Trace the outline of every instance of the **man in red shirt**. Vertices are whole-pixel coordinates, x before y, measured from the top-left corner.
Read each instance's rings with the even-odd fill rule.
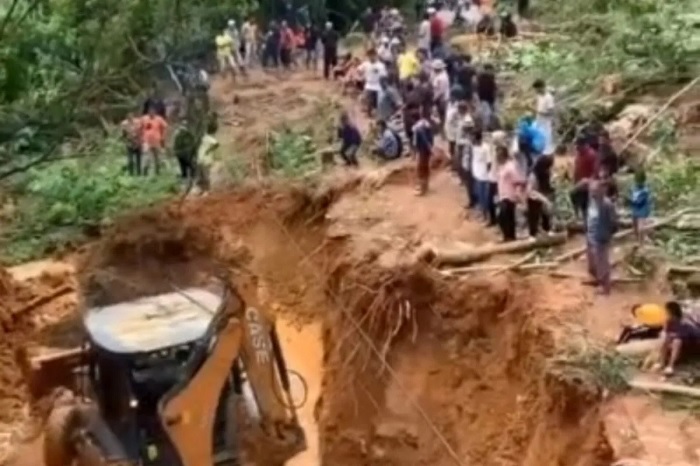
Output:
[[[436,49],[442,45],[443,41],[443,37],[445,29],[445,25],[442,20],[437,13],[435,9],[431,8],[430,11],[430,27],[431,43],[430,41],[431,54],[434,54]]]
[[[574,186],[570,193],[570,197],[576,216],[580,216],[583,221],[585,227],[587,215],[589,192],[588,188],[590,180],[596,178],[598,173],[598,155],[594,145],[589,141],[583,141],[578,145],[576,155],[574,159],[573,178]]]
[[[295,36],[293,31],[286,21],[282,21],[281,25],[280,48],[280,57],[282,64],[285,68],[289,68],[292,64],[292,55],[294,47],[295,40]]]

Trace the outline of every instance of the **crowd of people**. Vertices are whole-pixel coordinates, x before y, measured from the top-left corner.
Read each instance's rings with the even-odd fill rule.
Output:
[[[208,192],[210,188],[209,175],[213,161],[213,153],[219,145],[214,135],[217,129],[216,119],[211,118],[204,122],[203,126],[197,122],[193,122],[182,109],[168,111],[164,100],[155,89],[151,96],[146,99],[141,112],[133,112],[122,121],[120,127],[127,154],[125,169],[131,176],[157,176],[171,165],[169,161],[173,158],[177,163],[181,180],[196,184],[202,192]],[[197,128],[203,127],[202,135]]]
[[[504,242],[518,239],[519,212],[523,212],[528,237],[552,233],[556,194],[553,173],[557,150],[565,152],[566,148],[557,144],[555,126],[557,104],[554,94],[543,80],[534,81],[532,88],[533,106],[511,129],[503,125],[499,113],[501,95],[495,67],[488,63],[474,63],[471,55],[452,49],[444,38],[448,26],[435,7],[428,7],[418,28],[418,46],[414,50],[405,43],[400,32],[405,22],[392,18],[397,12],[389,10],[374,15],[369,12],[362,18],[368,45],[364,58],[345,55],[333,73],[347,93],[357,90],[378,134],[369,152],[385,162],[405,156],[415,156],[417,168],[417,195],[425,195],[429,189],[431,158],[440,144],[449,155],[451,168],[464,187],[466,210],[471,218],[480,219],[488,226],[499,227]],[[612,147],[609,135],[601,125],[590,124],[578,133],[572,178],[575,185],[568,195],[586,232],[590,272],[603,294],[610,291],[610,245],[617,228],[617,205],[623,200],[630,207],[639,241],[643,241],[644,224],[651,214],[651,194],[642,171],[637,172],[633,190],[623,197],[619,195],[615,178],[621,163]],[[358,149],[362,144],[362,134],[347,112],[340,116],[340,155],[348,166],[358,166]],[[518,32],[507,14],[491,26],[507,39]],[[388,27],[379,21],[383,18],[391,19]]]

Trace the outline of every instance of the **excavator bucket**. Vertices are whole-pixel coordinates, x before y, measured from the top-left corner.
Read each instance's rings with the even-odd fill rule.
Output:
[[[59,349],[43,347],[30,352],[26,347],[20,347],[15,353],[15,359],[22,373],[32,399],[37,400],[49,394],[59,387],[65,387],[76,391],[76,371],[85,361],[86,352],[84,348]]]

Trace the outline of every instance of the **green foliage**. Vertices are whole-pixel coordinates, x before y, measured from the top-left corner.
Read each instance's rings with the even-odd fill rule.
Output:
[[[270,156],[271,168],[276,172],[285,176],[294,177],[304,176],[317,167],[316,157],[315,156],[316,148],[310,135],[302,132],[296,132],[288,129],[277,133],[272,133],[270,139]]]
[[[19,205],[5,232],[3,252],[6,260],[14,262],[28,260],[73,239],[85,229],[98,228],[124,212],[163,200],[178,191],[179,182],[174,175],[164,174],[158,177],[148,178],[130,176],[125,171],[125,158],[122,143],[109,138],[95,156],[89,159],[74,159],[59,161],[39,169],[32,169],[28,174]]]

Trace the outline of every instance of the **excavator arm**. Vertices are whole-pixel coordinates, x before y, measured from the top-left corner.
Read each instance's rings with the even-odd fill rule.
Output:
[[[182,466],[214,466],[213,439],[216,413],[226,382],[230,379],[233,367],[239,359],[254,396],[259,416],[254,427],[263,436],[256,441],[265,443],[261,448],[278,459],[274,464],[280,464],[306,448],[304,433],[298,422],[292,402],[286,368],[274,327],[258,309],[255,286],[248,283],[239,287],[249,299],[245,301],[229,280],[221,308],[217,312],[205,337],[193,352],[182,380],[164,396],[159,405],[159,411],[163,428],[180,457]],[[237,432],[241,433],[243,421],[236,416]]]

